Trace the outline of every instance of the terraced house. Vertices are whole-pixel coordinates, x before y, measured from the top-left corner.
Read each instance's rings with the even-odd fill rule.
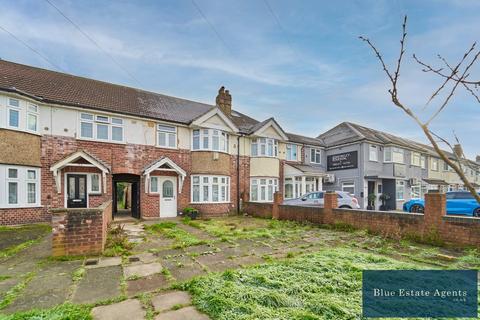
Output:
[[[273,117],[260,121],[232,109],[232,96],[223,87],[219,90],[214,104],[207,104],[0,60],[0,224],[17,224],[51,220],[49,208],[85,208],[96,207],[108,200],[112,200],[114,215],[118,213],[117,203],[121,196],[128,205],[127,214],[137,218],[172,217],[186,207],[196,207],[206,216],[239,211],[241,199],[257,202],[272,202],[275,191],[281,191],[286,199],[299,197],[309,192],[323,190],[343,190],[355,194],[364,208],[368,205],[368,195],[375,194],[375,209],[380,207],[379,194],[389,193],[388,209],[400,208],[404,200],[423,195],[427,189],[444,185],[461,188],[453,172],[443,168],[430,147],[351,123],[342,123],[316,138],[285,132]],[[475,183],[480,183],[478,163],[466,160],[465,170]]]
[[[283,190],[284,164],[288,162],[287,179],[300,182],[289,184],[290,196],[321,189],[323,171],[316,166],[320,164],[321,144],[314,139],[284,132],[274,118],[258,121],[232,109],[232,96],[222,86],[213,105],[206,104],[4,61],[0,61],[0,182],[0,224],[13,224],[50,220],[49,209],[61,207],[72,208],[95,207],[112,198],[117,213],[118,184],[128,184],[131,216],[139,218],[174,217],[178,211],[188,206],[197,207],[203,214],[221,214],[237,210],[243,193],[252,201],[271,202],[275,191]],[[313,157],[311,164],[303,165],[301,159]]]

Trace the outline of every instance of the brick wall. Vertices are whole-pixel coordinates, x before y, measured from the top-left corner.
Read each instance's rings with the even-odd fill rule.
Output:
[[[278,209],[278,219],[302,222],[307,221],[312,223],[321,224],[337,225],[342,224],[351,226],[358,229],[365,229],[378,234],[397,239],[407,236],[412,236],[420,238],[434,237],[438,240],[453,244],[464,246],[474,246],[480,248],[480,218],[446,216],[446,199],[445,194],[437,193],[430,193],[425,196],[426,200],[425,213],[419,214],[399,212],[344,209],[337,208],[337,197],[335,193],[325,193],[325,207],[281,205],[282,199],[278,197],[276,203],[259,203],[245,202],[244,212],[254,216],[265,218],[271,217],[273,212]]]
[[[34,208],[14,208],[0,209],[0,225],[14,225],[34,223],[45,222],[51,222],[51,217],[43,207],[36,207]]]
[[[83,208],[79,209],[52,209],[53,236],[52,241],[52,256],[77,255],[90,255],[101,254],[105,246],[108,225],[112,219],[112,201],[108,201],[98,207],[87,209]]]

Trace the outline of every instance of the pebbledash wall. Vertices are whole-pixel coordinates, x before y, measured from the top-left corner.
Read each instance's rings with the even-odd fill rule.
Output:
[[[425,214],[420,214],[386,211],[377,211],[342,209],[338,208],[336,193],[325,193],[325,207],[280,205],[281,196],[277,192],[275,204],[263,204],[244,202],[243,211],[251,215],[267,218],[276,218],[282,220],[289,220],[331,225],[346,224],[358,229],[364,229],[393,238],[411,237],[419,239],[437,241],[465,246],[472,246],[480,248],[480,218],[476,218],[452,216],[446,216],[446,195],[442,193],[429,193],[425,195]]]

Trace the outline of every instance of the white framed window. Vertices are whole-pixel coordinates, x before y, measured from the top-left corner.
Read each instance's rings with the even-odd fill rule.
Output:
[[[439,159],[435,158],[431,158],[431,169],[434,171],[438,171],[439,167],[439,162],[438,164]]]
[[[229,148],[229,135],[225,132],[215,129],[194,129],[192,132],[192,150],[203,150],[223,152],[228,152]]]
[[[449,166],[447,162],[443,161],[442,160],[443,164],[443,171],[449,171]],[[473,176],[473,172],[472,170],[472,174]]]
[[[7,108],[8,120],[7,118],[8,123],[8,127],[13,128],[19,129],[20,127],[20,113],[21,109],[20,106],[20,102],[18,99],[8,98],[8,104]]]
[[[100,174],[96,173],[90,175],[90,193],[101,193],[101,187],[100,178]]]
[[[369,145],[369,160],[372,161],[378,161],[378,146],[374,145]]]
[[[27,125],[27,130],[30,131],[34,132],[38,132],[38,119],[39,113],[38,106],[33,104],[29,104],[27,108],[27,121],[26,119]]]
[[[122,118],[112,117],[100,115],[96,115],[89,113],[80,113],[80,138],[89,139],[93,139],[101,141],[116,142],[124,142],[124,121]]]
[[[225,203],[230,202],[230,177],[226,176],[200,175],[192,175],[191,178],[192,184],[191,182],[192,194],[191,199],[192,203]]]
[[[16,166],[4,165],[0,165],[0,181],[4,181],[0,185],[0,208],[7,208],[16,207],[14,208],[40,206],[40,169],[33,167]]]
[[[399,163],[403,164],[405,162],[404,159],[404,150],[400,148],[396,147],[385,147],[384,150],[384,162],[390,162]]]
[[[355,194],[355,185],[354,181],[344,181],[346,182],[342,182],[342,190],[343,192],[347,192],[353,195]]]
[[[278,143],[279,142],[274,139],[270,138],[255,138],[251,140],[251,156],[256,156],[277,157],[278,155]]]
[[[405,200],[405,181],[401,180],[396,180],[396,200]]]
[[[310,162],[313,163],[317,164],[321,164],[321,150],[319,149],[312,148],[310,151]]]
[[[157,124],[157,145],[161,147],[170,148],[176,148],[177,144],[177,128],[174,126],[170,126],[161,124]]]
[[[411,151],[411,165],[416,166],[421,166],[422,157],[420,153]]]
[[[251,178],[250,183],[250,200],[253,202],[273,202],[273,196],[276,191],[278,191],[278,178]]]
[[[286,147],[286,160],[291,161],[298,161],[298,146],[295,144],[287,144]]]
[[[150,178],[150,193],[157,193],[159,192],[158,185],[158,177],[153,176],[151,177]]]
[[[420,165],[422,169],[426,169],[426,156],[422,155],[421,158],[420,163],[421,161]]]

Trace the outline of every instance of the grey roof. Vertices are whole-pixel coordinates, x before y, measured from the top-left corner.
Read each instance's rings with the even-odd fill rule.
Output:
[[[318,139],[300,135],[291,133],[286,133],[287,136],[289,140],[290,141],[302,144],[309,145],[324,147],[325,145],[323,142]]]
[[[345,139],[337,141],[333,144],[329,144],[328,147],[333,146],[360,141],[366,140],[377,143],[382,144],[390,144],[402,146],[407,148],[419,150],[423,152],[427,152],[427,150],[420,144],[414,141],[397,136],[392,134],[377,130],[353,123],[349,122],[343,122],[335,127],[344,127],[349,129],[356,134],[354,136],[345,138]],[[323,138],[325,133],[316,138],[324,142]]]

